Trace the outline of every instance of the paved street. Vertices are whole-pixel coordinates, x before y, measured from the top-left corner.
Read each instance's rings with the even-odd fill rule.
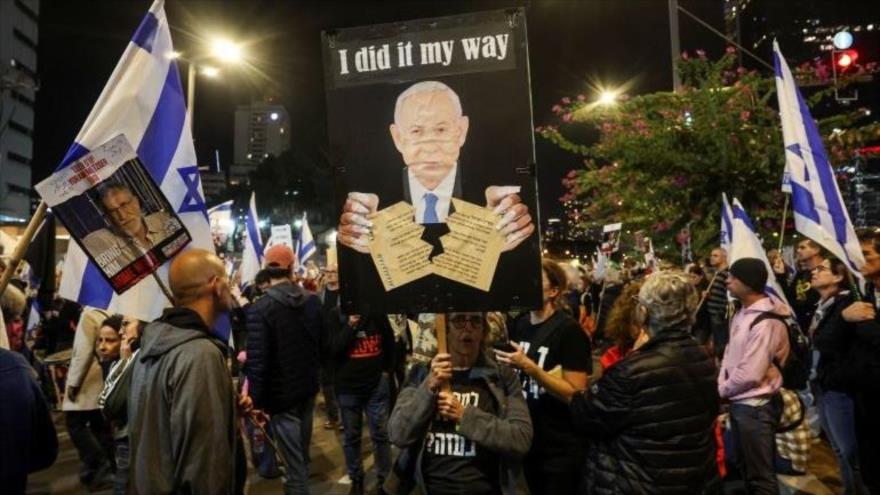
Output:
[[[341,482],[346,477],[341,444],[341,432],[326,431],[322,425],[325,419],[323,408],[317,407],[315,414],[313,439],[311,447],[311,483],[312,493],[318,495],[343,495],[348,493],[349,485]],[[64,426],[62,414],[56,413],[55,420],[59,434],[60,452],[56,463],[49,469],[33,475],[29,478],[28,495],[64,495],[87,494],[87,490],[78,482],[78,458]],[[832,453],[824,441],[815,445],[811,452],[810,475],[799,477],[780,476],[784,494],[803,494],[822,495],[842,493],[842,488]],[[282,494],[280,479],[262,479],[250,469],[247,489],[249,494]],[[370,470],[373,464],[372,448],[364,427],[364,460],[367,473],[366,487],[371,487],[375,482],[375,474]],[[738,486],[734,483],[728,483],[728,493],[736,493]],[[110,494],[110,489],[95,493]]]
[[[336,432],[325,430],[322,425],[326,418],[322,408],[317,407],[314,416],[314,426],[311,449],[311,486],[313,494],[343,495],[348,493],[349,485],[340,482],[345,476],[341,431]],[[37,495],[74,495],[90,493],[78,482],[79,460],[65,428],[61,413],[56,413],[55,418],[56,429],[59,433],[60,452],[55,464],[49,469],[35,474],[29,477],[28,494]],[[248,479],[248,494],[282,494],[280,479],[261,479],[251,468]],[[364,430],[364,467],[367,472],[366,487],[371,487],[375,482],[375,475],[371,470],[373,465],[372,448],[365,423]],[[109,495],[111,490],[94,492],[103,495]]]

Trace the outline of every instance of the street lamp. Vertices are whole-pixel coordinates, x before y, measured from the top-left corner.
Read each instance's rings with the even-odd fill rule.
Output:
[[[240,45],[225,38],[217,38],[210,44],[210,55],[185,59],[180,52],[170,52],[169,57],[175,59],[185,60],[188,65],[187,78],[187,117],[192,126],[194,113],[196,72],[199,71],[204,75],[208,77],[215,77],[219,75],[220,70],[216,67],[202,64],[207,60],[217,60],[226,64],[242,62],[243,58],[242,50]]]
[[[601,105],[609,106],[616,103],[617,95],[614,91],[604,90],[600,94],[597,103]]]

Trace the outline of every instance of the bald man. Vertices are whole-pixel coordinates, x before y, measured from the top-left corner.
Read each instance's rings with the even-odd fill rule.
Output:
[[[176,305],[166,310],[160,318],[146,327],[142,339],[142,349],[133,370],[128,406],[130,438],[131,486],[135,493],[152,494],[183,493],[223,494],[233,492],[235,467],[235,406],[233,386],[225,363],[227,352],[226,344],[210,332],[221,313],[231,309],[232,296],[222,260],[205,250],[192,249],[178,255],[171,264],[169,272],[170,286]]]

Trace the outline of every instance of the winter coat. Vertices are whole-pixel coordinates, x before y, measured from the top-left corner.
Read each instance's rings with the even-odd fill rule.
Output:
[[[75,402],[66,393],[62,405],[62,411],[87,411],[99,409],[98,400],[104,386],[103,376],[100,364],[96,354],[96,341],[102,322],[111,315],[105,311],[86,307],[81,316],[75,333],[66,383],[67,387],[79,387]]]
[[[21,355],[11,351],[0,349],[0,419],[0,488],[5,493],[25,493],[28,473],[47,468],[53,464],[57,456],[58,446],[56,432],[45,400],[34,376],[34,371]]]
[[[492,360],[481,355],[476,366],[471,369],[470,378],[484,380],[499,407],[499,416],[493,416],[486,412],[472,407],[465,408],[458,432],[479,445],[500,454],[500,479],[503,495],[515,494],[520,470],[519,460],[530,450],[533,432],[528,407],[523,396],[520,380],[509,367],[499,365]],[[414,473],[395,472],[404,484],[414,481],[425,491],[421,469],[425,441],[429,426],[436,414],[436,395],[428,387],[426,378],[429,372],[427,363],[419,363],[412,369],[405,385],[400,392],[388,423],[389,440],[396,446],[405,450],[398,461],[397,465],[408,465],[414,469]],[[394,493],[408,493],[408,490],[398,490],[395,486]]]
[[[834,390],[844,392],[852,392],[853,384],[857,378],[854,374],[854,370],[847,358],[856,342],[855,330],[857,325],[844,321],[842,311],[855,301],[848,292],[844,292],[835,296],[834,300],[828,308],[821,312],[821,318],[813,332],[812,339],[814,349],[819,352],[819,358],[816,370],[816,380],[824,390]]]
[[[855,323],[855,343],[852,347],[846,359],[851,373],[853,388],[857,391],[868,395],[876,399],[880,393],[880,310],[874,320]],[[873,304],[877,307],[876,296],[873,287],[868,287],[864,301]]]
[[[130,447],[130,485],[135,493],[154,495],[176,493],[186,493],[215,495],[232,493],[235,471],[235,436],[234,393],[230,375],[226,365],[226,345],[211,334],[197,313],[185,308],[166,309],[162,317],[145,328],[141,341],[142,346],[133,368],[128,402]]]
[[[589,437],[583,487],[590,494],[701,494],[719,488],[718,469],[715,460],[715,441],[713,425],[719,410],[719,399],[715,384],[715,362],[693,338],[686,329],[670,329],[660,333],[607,370],[604,375],[585,392],[574,396],[570,406],[575,429]]]
[[[245,371],[249,381],[249,393],[256,407],[271,413],[288,411],[304,400],[315,395],[318,390],[318,371],[320,364],[323,315],[321,302],[318,296],[292,283],[283,283],[269,288],[264,296],[247,308],[247,359]]]

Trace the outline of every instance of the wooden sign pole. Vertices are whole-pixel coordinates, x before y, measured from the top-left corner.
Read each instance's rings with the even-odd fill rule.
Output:
[[[435,330],[437,341],[437,353],[448,353],[447,336],[447,330],[446,313],[435,313]],[[441,390],[447,392],[451,390],[451,385],[447,382]]]
[[[36,231],[43,219],[47,208],[47,204],[41,201],[25,230],[19,240],[8,264],[7,268],[0,278],[0,294],[3,294],[9,282],[17,269],[19,264],[24,257]],[[50,235],[54,235],[53,231]]]

